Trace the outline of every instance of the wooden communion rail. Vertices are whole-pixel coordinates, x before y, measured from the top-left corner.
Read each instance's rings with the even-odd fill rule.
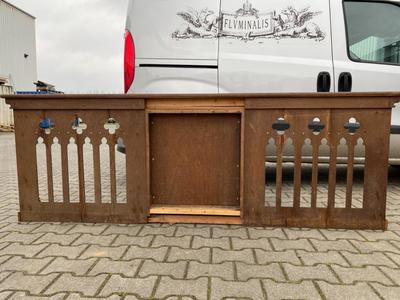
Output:
[[[344,94],[269,94],[225,95],[88,95],[6,96],[7,102],[14,108],[21,221],[104,222],[131,223],[161,222],[220,223],[233,224],[333,228],[386,229],[385,217],[391,109],[400,95],[392,93],[368,94]],[[357,206],[353,190],[354,148],[361,145],[365,150],[364,184],[357,199],[361,204]],[[321,192],[319,180],[321,147],[327,148],[329,167],[328,189]],[[304,149],[308,147],[312,165],[312,173],[309,193],[302,190],[302,169]],[[342,204],[339,200],[336,173],[339,156],[346,156],[346,180]],[[293,185],[288,187],[284,182],[283,170],[286,147],[291,147],[294,160]],[[273,180],[266,180],[266,148],[270,149],[267,155],[276,161]],[[348,151],[338,150],[345,145]]]

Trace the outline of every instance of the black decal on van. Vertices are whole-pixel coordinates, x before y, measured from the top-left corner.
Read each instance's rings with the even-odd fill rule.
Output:
[[[247,0],[242,7],[233,13],[222,12],[219,17],[212,11],[206,8],[200,11],[191,10],[183,12],[178,12],[177,15],[184,19],[185,23],[182,28],[172,33],[172,38],[179,39],[212,38],[224,37],[229,38],[235,38],[245,40],[252,40],[258,38],[273,38],[277,39],[284,38],[291,38],[314,39],[317,41],[323,41],[326,35],[316,23],[310,21],[316,16],[323,13],[320,11],[311,11],[309,7],[298,9],[290,6],[278,13],[276,11],[263,13],[253,7],[254,6]]]
[[[191,10],[184,12],[178,12],[177,15],[181,17],[186,21],[185,28],[180,30],[176,30],[172,35],[173,38],[181,39],[196,38],[217,38],[218,36],[219,17],[215,15],[213,11],[206,8],[199,12],[197,11]]]

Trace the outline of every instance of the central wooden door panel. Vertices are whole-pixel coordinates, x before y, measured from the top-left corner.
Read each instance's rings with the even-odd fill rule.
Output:
[[[240,206],[240,152],[241,118],[240,114],[151,114],[150,119],[150,147],[152,204],[173,205]]]

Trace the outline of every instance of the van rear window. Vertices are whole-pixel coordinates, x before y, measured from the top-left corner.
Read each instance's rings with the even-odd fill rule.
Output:
[[[347,30],[348,46],[348,50],[350,58],[355,61],[364,61],[368,62],[400,65],[400,6],[386,2],[346,1],[344,3]]]

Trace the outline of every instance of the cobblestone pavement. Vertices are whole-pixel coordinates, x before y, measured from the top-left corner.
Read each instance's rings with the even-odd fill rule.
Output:
[[[183,299],[342,299],[400,299],[400,170],[391,169],[387,212],[390,229],[386,232],[341,230],[323,230],[268,228],[248,228],[237,226],[173,225],[134,225],[17,223],[18,199],[13,135],[1,134],[0,142],[0,299]]]

